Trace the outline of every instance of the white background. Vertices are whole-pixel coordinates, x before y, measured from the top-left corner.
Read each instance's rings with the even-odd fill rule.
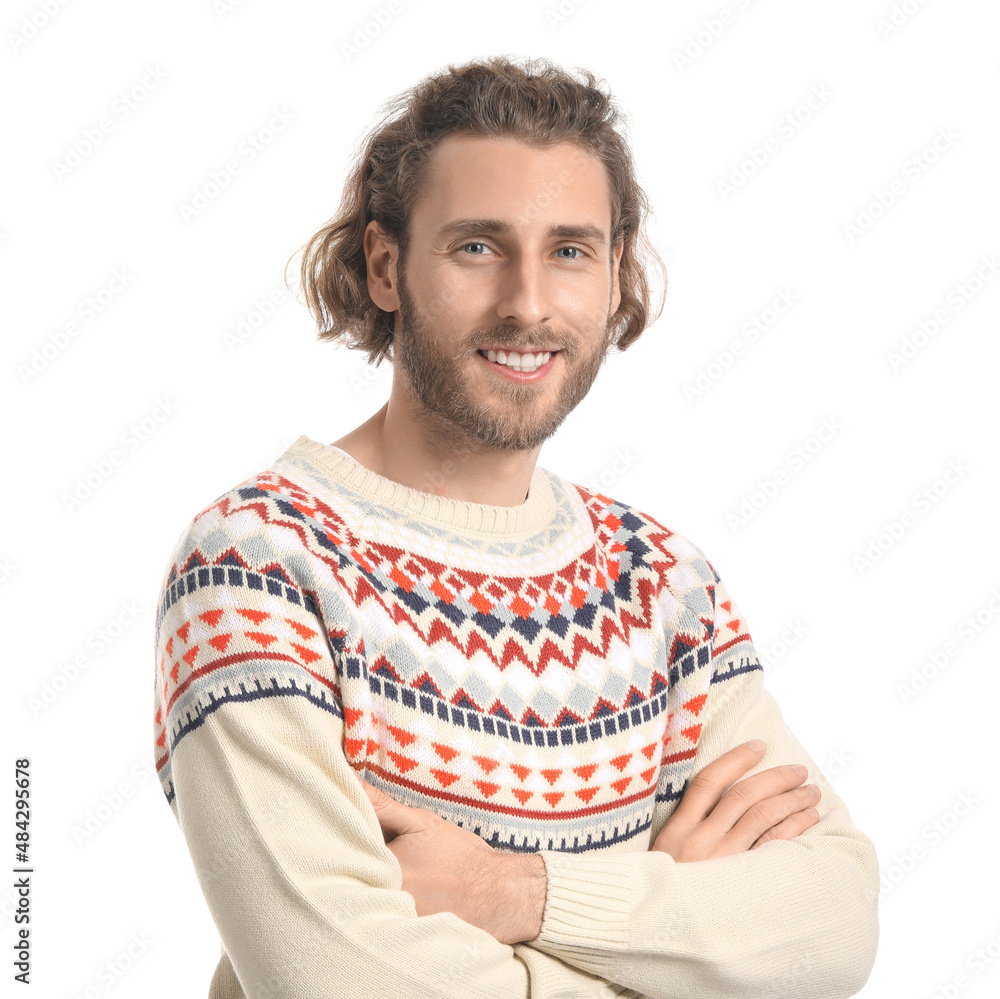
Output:
[[[864,997],[996,996],[999,955],[995,671],[1000,640],[997,499],[998,230],[997,5],[984,0],[705,3],[563,2],[471,4],[466,0],[400,0],[386,23],[358,36],[381,3],[177,2],[163,6],[100,1],[4,5],[0,89],[5,101],[0,252],[2,275],[4,476],[0,582],[6,673],[2,731],[5,764],[32,759],[33,983],[43,996],[204,996],[220,947],[180,832],[151,771],[154,607],[170,549],[192,516],[237,482],[268,465],[299,433],[330,443],[374,413],[388,396],[390,366],[367,370],[363,354],[318,342],[308,313],[283,286],[285,261],[335,210],[352,152],[383,101],[449,63],[497,53],[544,57],[601,74],[626,111],[640,178],[655,210],[650,232],[670,275],[664,314],[630,350],[609,359],[591,393],[543,449],[540,464],[652,514],[705,550],[746,617],[786,720],[877,845],[884,878],[880,953]],[[741,330],[784,291],[795,303],[752,342]],[[4,954],[13,942],[12,889],[0,889]],[[214,198],[210,181],[233,159],[241,168]],[[87,154],[87,138],[104,118],[111,127]],[[99,469],[115,448],[125,457],[104,476]],[[255,302],[280,301],[263,322]],[[199,191],[206,207],[184,218]]]

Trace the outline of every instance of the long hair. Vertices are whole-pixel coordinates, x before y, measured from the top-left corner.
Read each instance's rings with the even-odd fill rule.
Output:
[[[393,313],[382,311],[369,297],[363,240],[368,223],[376,221],[384,238],[399,245],[401,267],[408,247],[408,222],[428,156],[444,138],[456,132],[487,138],[509,137],[540,146],[570,141],[602,162],[608,179],[612,213],[612,246],[624,243],[619,268],[620,305],[611,318],[612,342],[620,352],[630,346],[661,313],[666,286],[665,266],[645,235],[648,201],[636,178],[631,151],[620,127],[622,112],[591,71],[579,70],[580,80],[544,59],[519,62],[501,55],[457,66],[451,66],[391,99],[357,151],[337,213],[288,260],[302,253],[301,281],[307,307],[317,322],[320,339],[344,339],[350,348],[367,351],[369,364],[392,356]],[[654,309],[646,267],[653,260],[662,275],[662,287]]]

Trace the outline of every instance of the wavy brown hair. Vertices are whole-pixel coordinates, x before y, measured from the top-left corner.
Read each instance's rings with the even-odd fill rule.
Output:
[[[319,339],[344,339],[350,348],[367,351],[369,364],[392,356],[394,314],[379,309],[369,296],[363,239],[368,224],[375,219],[385,239],[398,244],[401,270],[409,242],[408,221],[421,182],[425,160],[444,138],[454,133],[490,138],[509,137],[540,146],[570,141],[598,158],[605,166],[612,206],[612,246],[624,243],[619,268],[620,306],[611,318],[613,344],[621,351],[630,346],[661,313],[666,286],[665,266],[645,235],[648,201],[636,178],[631,151],[621,129],[622,112],[591,71],[579,70],[580,80],[544,59],[517,61],[501,55],[451,67],[391,99],[356,153],[337,213],[288,260],[302,253],[301,280],[306,303],[319,328]],[[655,262],[663,279],[654,309],[646,266]]]

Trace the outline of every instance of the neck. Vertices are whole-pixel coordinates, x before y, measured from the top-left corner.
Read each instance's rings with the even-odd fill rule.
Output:
[[[372,471],[414,489],[453,499],[499,506],[519,506],[525,502],[541,446],[529,452],[499,451],[468,440],[437,424],[435,414],[409,412],[392,396],[380,410],[350,433],[333,443]]]

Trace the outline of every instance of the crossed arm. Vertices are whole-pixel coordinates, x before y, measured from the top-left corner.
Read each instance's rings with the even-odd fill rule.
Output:
[[[489,933],[502,944],[534,941],[541,933],[547,890],[547,868],[540,854],[509,854],[493,849],[476,834],[448,822],[429,809],[409,807],[358,777],[374,808],[382,833],[402,872],[402,889],[413,897],[418,917],[448,911]],[[793,838],[816,823],[820,814],[814,807],[822,795],[817,785],[803,783],[808,768],[800,764],[773,767],[736,783],[740,777],[761,761],[766,745],[759,739],[736,746],[696,774],[677,808],[666,822],[650,849],[667,853],[677,862],[701,861],[754,849],[772,840]]]
[[[225,703],[204,715],[201,724],[183,738],[172,760],[179,820],[204,896],[224,946],[210,999],[280,999],[338,999],[361,994],[381,999],[579,999],[619,994],[597,976],[528,947],[523,955],[448,910],[419,918],[411,895],[402,889],[399,865],[386,846],[372,807],[330,729],[335,723],[318,721],[319,709],[304,696],[275,696],[241,703]]]
[[[223,704],[187,735],[174,760],[179,816],[203,891],[247,999],[295,994],[300,999],[347,995],[362,983],[368,995],[558,999],[623,995],[666,999],[685,994],[710,994],[721,999],[798,999],[804,987],[829,998],[854,996],[870,975],[877,935],[878,872],[872,843],[854,827],[835,792],[781,722],[773,701],[759,686],[759,669],[726,709],[751,701],[739,721],[704,729],[694,772],[717,760],[711,791],[694,779],[670,820],[662,822],[649,852],[582,855],[543,851],[528,858],[497,853],[470,833],[413,809],[379,813],[335,741],[317,727],[317,708],[304,697],[270,697],[261,702]],[[780,821],[756,806],[802,806],[797,791],[767,792],[794,782],[780,767],[805,761],[822,792],[818,820],[788,840],[800,807]],[[748,758],[741,741],[727,762],[727,744],[759,735],[769,747],[756,766],[772,765],[766,784],[752,773],[710,807],[720,786],[744,770]],[[448,833],[448,852],[423,857],[433,838],[412,830],[413,821]],[[739,797],[741,785],[756,787],[757,803],[748,808]],[[685,862],[685,851],[714,849],[724,854]],[[442,866],[449,873],[443,888],[431,884]],[[544,900],[538,858],[545,864]],[[753,826],[771,822],[761,837]]]
[[[376,807],[344,753],[345,720],[316,679],[321,668],[334,676],[332,663],[296,668],[290,643],[281,668],[295,679],[277,685],[271,662],[249,649],[227,659],[239,673],[224,674],[226,697],[206,695],[194,715],[185,709],[187,731],[171,752],[177,816],[225,950],[218,981],[238,982],[246,999],[328,999],[362,990],[374,996],[548,999],[624,995],[666,999],[685,994],[710,994],[719,999],[796,999],[805,991],[831,999],[855,995],[870,974],[877,937],[878,869],[873,844],[855,828],[842,802],[786,726],[757,669],[712,684],[687,792],[673,811],[661,801],[653,811],[652,848],[639,852],[501,854],[470,833],[416,809]],[[175,606],[170,630],[195,642],[195,623],[205,617],[236,634],[238,612],[197,591]],[[807,814],[800,778],[783,767],[804,762],[822,791],[817,818]],[[305,629],[316,624],[306,611],[284,602],[273,611]],[[767,750],[754,759],[747,740],[763,738]],[[258,604],[269,612],[268,594]]]

